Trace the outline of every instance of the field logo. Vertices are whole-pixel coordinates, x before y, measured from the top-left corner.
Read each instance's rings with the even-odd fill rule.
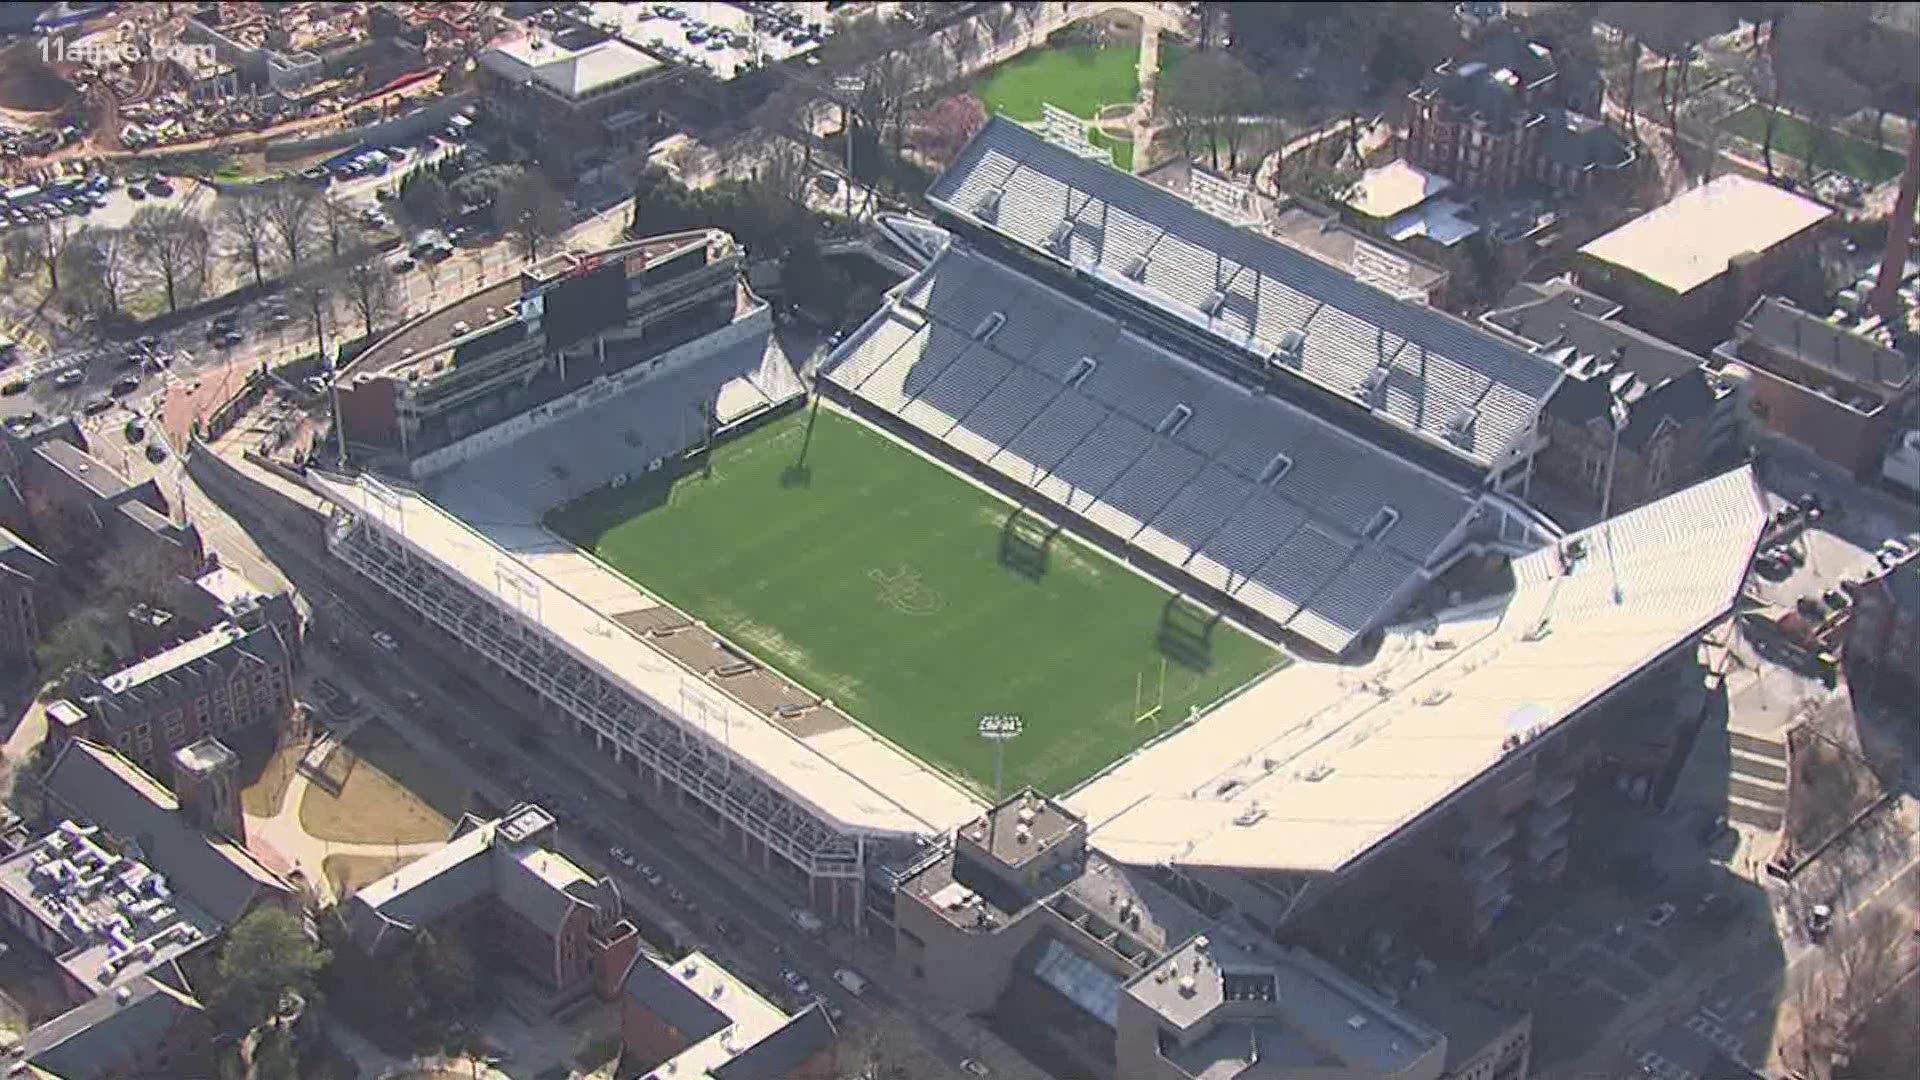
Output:
[[[923,583],[917,570],[905,565],[890,573],[878,568],[868,570],[868,577],[880,587],[880,601],[900,614],[915,616],[933,615],[945,607],[945,598],[939,591]]]

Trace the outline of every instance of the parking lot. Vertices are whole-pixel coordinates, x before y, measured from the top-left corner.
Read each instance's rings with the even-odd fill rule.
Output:
[[[732,4],[712,2],[634,3],[597,2],[589,4],[591,23],[670,58],[704,69],[723,81],[763,63],[778,62],[809,51],[825,40],[825,25],[818,5],[764,3],[753,13]]]

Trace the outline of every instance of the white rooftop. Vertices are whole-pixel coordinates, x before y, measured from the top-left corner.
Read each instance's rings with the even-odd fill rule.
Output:
[[[1583,246],[1581,252],[1597,260],[1625,269],[1681,295],[1725,272],[1732,258],[1747,252],[1763,252],[1828,218],[1833,211],[1818,203],[1764,182],[1736,174],[1726,174],[1684,193]]]
[[[503,574],[538,582],[537,620],[549,636],[587,666],[641,698],[663,703],[685,723],[728,751],[776,789],[846,829],[901,835],[941,834],[979,815],[984,806],[956,783],[856,724],[801,737],[725,694],[610,617],[658,607],[660,603],[632,583],[497,501],[497,514],[461,520],[416,492],[382,488],[363,478],[347,479],[311,474],[311,486],[336,504],[354,511],[478,593],[497,593]],[[528,541],[536,533],[542,538],[537,551]],[[502,497],[496,488],[485,494],[496,501]]]
[[[1391,630],[1376,660],[1362,669],[1302,661],[1272,676],[1182,731],[1133,755],[1066,797],[1068,807],[1088,820],[1093,844],[1123,862],[1336,873],[1500,762],[1510,735],[1529,737],[1552,727],[1725,615],[1738,596],[1768,511],[1750,468],[1744,467],[1567,538],[1585,545],[1585,555],[1562,571],[1562,543],[1514,561],[1515,592],[1487,606],[1441,619],[1436,628]]]
[[[1450,179],[1428,171],[1402,159],[1396,159],[1389,163],[1366,170],[1356,183],[1352,194],[1346,201],[1348,206],[1366,216],[1379,219],[1390,218],[1452,188],[1453,184]]]
[[[119,694],[212,654],[247,635],[247,631],[234,623],[224,622],[206,632],[106,677],[101,684],[110,692]]]
[[[536,81],[569,100],[579,100],[622,79],[643,74],[661,67],[661,61],[617,39],[608,39],[582,49],[571,50],[539,35],[530,35],[492,46],[481,54],[480,62],[501,77],[522,83]]]
[[[1399,243],[1415,237],[1424,237],[1442,246],[1450,247],[1480,231],[1480,225],[1463,216],[1468,206],[1451,199],[1436,199],[1401,213],[1386,225],[1386,236]]]

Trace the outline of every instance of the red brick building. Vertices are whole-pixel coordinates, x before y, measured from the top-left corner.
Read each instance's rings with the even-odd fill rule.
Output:
[[[696,952],[669,964],[645,954],[635,956],[620,986],[622,1065],[633,1064],[642,1074],[708,1076],[721,1080],[826,1080],[846,1074],[838,1069],[832,1051],[835,1028],[818,1002],[791,1016],[704,954]]]
[[[44,629],[52,624],[51,613],[55,564],[31,545],[4,527],[0,527],[0,665],[21,665],[29,662]]]
[[[1631,144],[1596,119],[1604,86],[1594,77],[1578,77],[1562,70],[1551,51],[1504,26],[1492,32],[1465,61],[1447,60],[1409,94],[1409,121],[1403,152],[1408,161],[1470,188],[1502,192],[1527,182],[1540,183],[1561,192],[1580,194],[1627,169],[1636,158]]]
[[[1916,372],[1920,362],[1902,352],[1835,325],[1784,300],[1770,297],[1757,301],[1735,327],[1733,338],[1717,347],[1714,354],[1725,364],[1737,364],[1748,372],[1755,418],[1773,431],[1802,444],[1824,458],[1863,476],[1874,474],[1901,425],[1899,419],[1920,385]]]
[[[1920,687],[1920,553],[1913,553],[1868,580],[1846,586],[1854,601],[1845,644],[1845,667],[1849,685],[1855,692],[1881,696],[1909,693]]]
[[[361,889],[343,905],[342,916],[359,945],[375,953],[391,940],[460,917],[479,916],[487,929],[484,943],[552,993],[556,1006],[596,990],[610,992],[613,984],[607,968],[630,957],[637,944],[636,931],[625,918],[618,890],[609,878],[595,878],[566,857],[542,845],[553,829],[553,817],[540,807],[524,803],[495,821],[463,820],[446,846]]]

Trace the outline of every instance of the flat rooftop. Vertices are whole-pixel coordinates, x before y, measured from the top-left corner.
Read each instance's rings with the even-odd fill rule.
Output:
[[[62,439],[50,439],[38,444],[35,449],[41,456],[101,499],[112,499],[132,489],[131,485],[104,463],[72,443]]]
[[[577,49],[567,47],[543,33],[537,32],[489,47],[480,54],[479,62],[497,75],[521,83],[536,83],[569,101],[579,101],[619,83],[660,70],[664,66],[658,59],[618,39],[609,39]]]
[[[1356,183],[1347,205],[1360,214],[1383,221],[1407,211],[1453,187],[1453,182],[1446,177],[1430,172],[1402,159],[1397,160],[1366,170]]]
[[[1624,269],[1678,294],[1684,294],[1722,274],[1737,255],[1764,252],[1829,218],[1833,211],[1819,203],[1761,181],[1730,173],[1680,194],[1665,204],[1586,244],[1580,251],[1594,260]]]
[[[1091,844],[1127,863],[1339,873],[1500,763],[1514,744],[1549,730],[1726,615],[1739,595],[1769,509],[1749,467],[1743,466],[1513,561],[1515,591],[1486,603],[1443,614],[1431,625],[1391,628],[1374,660],[1360,667],[1301,660],[1089,781],[1062,800],[1091,826]]]
[[[743,5],[697,0],[683,0],[673,3],[641,3],[589,2],[588,22],[644,48],[705,69],[716,78],[727,81],[751,68],[755,52],[763,53],[775,63],[816,50],[821,42],[811,33],[800,35],[773,25],[764,17],[747,11]],[[697,43],[688,36],[701,30],[726,32],[730,41],[740,38],[741,44],[718,44],[710,37]],[[813,9],[810,15],[816,18],[822,13],[813,5],[793,4],[795,10]],[[668,17],[662,10],[673,9],[680,17]]]
[[[639,251],[649,262],[684,250],[698,243],[709,243],[722,234],[710,229],[624,242],[600,249],[559,251],[523,268],[522,273],[487,287],[400,326],[355,358],[345,369],[349,377],[384,375],[405,379],[411,372],[424,376],[448,356],[457,340],[517,318],[519,302],[524,294],[556,280],[564,272],[595,258],[623,257]],[[464,332],[455,333],[458,324],[465,324]]]
[[[1369,990],[1311,955],[1275,945],[1236,940],[1220,934],[1201,934],[1189,940],[1127,983],[1123,992],[1149,1009],[1166,1024],[1184,1032],[1217,1015],[1231,1027],[1257,1029],[1264,1061],[1268,1044],[1291,1048],[1287,1056],[1303,1064],[1363,1066],[1373,1073],[1391,1075],[1403,1072],[1439,1045],[1441,1035],[1414,1021]],[[1209,1046],[1204,1038],[1187,1047],[1192,1065],[1221,1070],[1211,1075],[1230,1076],[1238,1073],[1227,1047]]]
[[[116,694],[123,693],[215,653],[247,636],[248,631],[234,623],[222,623],[206,632],[105,677],[101,682],[108,691]]]
[[[1079,822],[1050,799],[1027,793],[1008,800],[991,809],[974,824],[966,827],[968,835],[985,839],[977,841],[998,861],[1009,868],[1017,868],[1071,832]]]
[[[0,889],[63,943],[51,953],[76,982],[97,994],[137,978],[180,957],[219,933],[221,923],[170,887],[165,877],[141,862],[122,855],[97,828],[63,821],[57,828],[0,864]]]

